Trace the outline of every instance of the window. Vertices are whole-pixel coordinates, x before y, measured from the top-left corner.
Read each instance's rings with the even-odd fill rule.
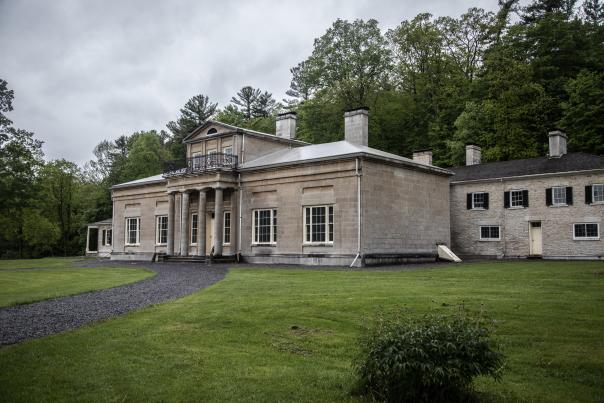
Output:
[[[106,231],[108,230],[102,230],[101,235],[102,233],[101,238],[101,245],[105,246],[106,244]]]
[[[477,192],[473,193],[467,193],[467,209],[489,209],[489,194],[484,192]]]
[[[207,131],[207,135],[216,134],[218,132],[216,128],[211,128]]]
[[[558,187],[546,188],[546,206],[564,206],[573,204],[573,191],[572,187],[566,187],[556,186]]]
[[[304,242],[309,244],[316,243],[333,243],[333,224],[334,220],[333,215],[333,206],[313,206],[311,207],[305,207],[304,214]]]
[[[207,150],[207,154],[208,158],[206,160],[206,165],[211,168],[217,166],[218,159],[216,154],[218,153],[216,149],[209,149],[211,150]]]
[[[199,169],[202,165],[203,161],[202,154],[199,152],[197,152],[192,154],[192,165],[194,169]]]
[[[167,244],[168,232],[168,216],[156,216],[156,244],[161,245]]]
[[[258,244],[275,244],[277,240],[277,210],[273,209],[266,209],[264,210],[254,210],[253,215],[253,243]]]
[[[231,214],[229,211],[225,211],[224,214],[224,223],[223,240],[223,244],[227,245],[230,244],[231,232]]]
[[[190,238],[190,242],[193,246],[197,244],[198,223],[198,214],[195,213],[191,215],[191,219],[190,232],[191,230]]]
[[[106,235],[105,240],[105,245],[107,246],[111,246],[112,244],[112,229],[107,229],[105,235]]]
[[[126,236],[126,240],[125,245],[138,245],[140,241],[140,218],[126,218],[126,230],[125,232]]]
[[[232,146],[227,146],[223,148],[223,154],[232,155],[233,151],[233,150]]]
[[[528,190],[513,190],[504,192],[504,208],[512,208],[529,207],[529,197]]]
[[[562,205],[566,204],[566,188],[564,187],[554,187],[553,189],[552,187],[553,203],[555,205]]]
[[[497,241],[501,239],[500,236],[500,227],[498,226],[481,226],[480,229],[480,240],[493,241]]]
[[[599,223],[578,223],[574,224],[573,235],[573,240],[600,240],[599,233]]]
[[[595,184],[591,186],[591,199],[590,203],[599,203],[604,202],[604,184]]]

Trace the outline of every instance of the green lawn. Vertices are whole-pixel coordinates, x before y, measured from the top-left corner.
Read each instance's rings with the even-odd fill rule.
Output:
[[[89,291],[113,287],[138,281],[151,277],[155,274],[149,270],[129,268],[81,268],[73,267],[73,263],[79,259],[51,259],[12,260],[0,261],[0,307],[32,302],[62,296],[77,294]]]
[[[379,310],[401,310],[411,316],[429,312],[456,312],[460,304],[471,310],[483,309],[499,321],[497,335],[508,358],[503,381],[478,380],[477,387],[490,401],[604,401],[604,262],[503,262],[449,266],[445,268],[391,272],[310,271],[298,270],[232,270],[225,279],[208,289],[184,298],[63,334],[0,349],[0,387],[5,401],[339,401],[355,400],[349,395],[353,379],[351,360],[356,351],[357,339],[367,317]]]

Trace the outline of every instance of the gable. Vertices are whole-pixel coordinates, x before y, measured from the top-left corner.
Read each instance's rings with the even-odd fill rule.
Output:
[[[182,141],[186,143],[191,142],[209,137],[220,134],[237,130],[238,129],[234,126],[215,121],[208,121],[191,132],[191,133]]]

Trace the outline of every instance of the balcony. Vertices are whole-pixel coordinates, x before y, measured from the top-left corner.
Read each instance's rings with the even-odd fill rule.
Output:
[[[172,161],[166,161],[164,164],[164,170],[163,175],[165,178],[177,176],[192,175],[220,170],[236,170],[238,163],[238,158],[236,155],[220,153],[213,153],[208,155],[201,155],[190,158]]]

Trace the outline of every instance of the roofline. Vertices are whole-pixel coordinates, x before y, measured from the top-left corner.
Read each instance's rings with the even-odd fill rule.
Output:
[[[593,172],[604,172],[604,168],[597,168],[593,169],[582,170],[568,171],[564,171],[545,173],[524,175],[520,175],[503,177],[496,177],[477,179],[455,181],[451,181],[450,184],[455,184],[474,183],[496,181],[516,180],[534,177],[545,177],[563,175],[583,174]]]
[[[403,161],[393,158],[375,155],[361,151],[353,153],[302,160],[293,161],[270,164],[238,169],[241,172],[269,169],[287,166],[303,165],[309,163],[331,161],[355,158],[363,158],[371,160],[385,161],[397,165],[402,165],[407,166],[425,171],[429,171],[433,173],[445,176],[452,176],[454,173],[446,169],[429,165],[418,163],[411,161]]]
[[[116,189],[132,187],[138,187],[143,186],[160,183],[167,182],[167,179],[164,178],[150,181],[135,183],[129,183],[117,184],[110,187],[110,189]]]
[[[290,143],[294,143],[302,145],[307,145],[312,143],[303,142],[302,140],[282,138],[272,134],[253,130],[239,127],[218,121],[214,120],[208,120],[203,124],[194,129],[191,133],[184,138],[182,142],[185,144],[198,142],[199,141],[204,141],[201,139],[195,141],[189,139],[204,127],[210,124],[216,124],[225,126],[234,129],[230,131],[213,134],[212,133],[211,138],[220,137],[223,135],[242,134],[248,134],[270,140],[283,142]]]

